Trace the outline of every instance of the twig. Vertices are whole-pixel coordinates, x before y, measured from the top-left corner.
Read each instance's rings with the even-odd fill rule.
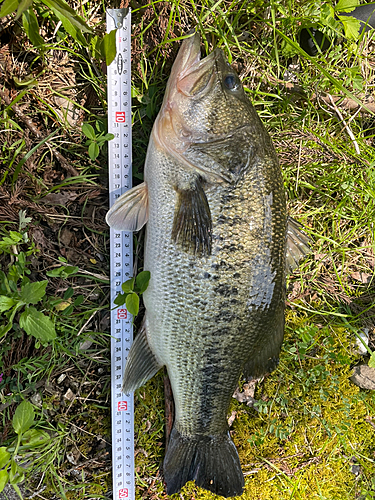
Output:
[[[37,139],[42,140],[46,137],[39,131],[37,127],[30,118],[27,117],[16,104],[12,104],[12,102],[8,95],[4,91],[0,89],[0,96],[7,106],[9,106],[18,117],[21,120]],[[61,166],[73,176],[79,176],[79,172],[57,151],[53,148],[51,148],[52,153],[59,162]]]
[[[40,493],[41,493],[47,488],[46,484],[45,486],[42,486],[39,490],[35,492],[30,496],[27,497],[27,500],[30,500],[36,496],[38,496],[40,498],[45,498],[40,495]],[[39,485],[38,486],[39,488]]]
[[[331,95],[329,94],[328,94],[331,104],[331,109],[333,109],[336,114],[343,124],[350,138],[353,143],[355,150],[358,155],[360,155],[360,150],[355,138],[355,137],[349,126],[344,119],[340,111],[337,107]]]
[[[354,114],[350,117],[348,121],[348,125],[354,120],[361,110],[361,109],[359,106],[358,108]]]
[[[301,138],[299,146],[298,161],[297,167],[296,184],[295,188],[296,192],[297,192],[299,177],[300,168],[301,162],[302,144],[302,140]],[[305,118],[303,118],[302,129],[304,129],[304,126]]]
[[[297,193],[298,186],[299,176],[301,161],[302,144],[302,140],[300,140],[299,148],[298,159],[297,167],[296,182],[295,189]]]
[[[80,335],[91,321],[95,315],[98,311],[101,306],[108,301],[109,297],[109,293],[107,293],[104,298],[99,305],[97,309],[93,312],[89,318],[81,328],[78,333],[77,336],[81,336]]]
[[[363,106],[360,106],[355,100],[348,98],[342,98],[342,96],[335,96],[327,95],[318,97],[317,94],[313,94],[310,99],[315,100],[320,99],[327,103],[334,101],[334,103],[340,101],[340,107],[349,111],[353,111],[355,110],[364,113],[371,113],[369,112],[375,113],[375,102],[365,102]]]
[[[320,95],[317,91],[308,97],[305,93],[300,85],[277,78],[267,74],[266,79],[272,85],[279,85],[280,87],[293,94],[297,94],[307,100],[314,101],[321,100],[328,104],[333,100],[336,104],[340,100],[340,107],[349,111],[358,111],[364,113],[375,114],[375,103],[371,97],[369,101],[364,95],[358,97],[364,102],[361,106],[356,100],[346,97],[340,96]],[[264,79],[264,75],[257,74],[258,77]]]

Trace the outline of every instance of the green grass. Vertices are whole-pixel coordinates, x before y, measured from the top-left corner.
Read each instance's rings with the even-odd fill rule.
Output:
[[[355,146],[328,95],[361,103],[374,89],[374,57],[372,33],[354,39],[332,15],[329,3],[321,6],[310,1],[213,1],[175,0],[168,2],[133,2],[132,80],[134,183],[140,183],[150,131],[160,106],[168,76],[182,36],[194,26],[201,33],[203,54],[220,46],[239,73],[248,94],[272,138],[280,158],[290,214],[302,223],[313,240],[313,251],[289,279],[285,338],[279,368],[257,385],[255,409],[233,400],[229,414],[237,412],[231,429],[247,481],[243,499],[375,499],[373,424],[375,402],[373,393],[356,387],[349,379],[353,365],[369,360],[356,354],[356,331],[370,330],[370,350],[375,350],[374,327],[374,233],[375,206],[374,117],[369,113],[348,112],[340,100],[335,103],[355,139]],[[0,241],[1,294],[5,294],[5,277],[13,276],[11,295],[29,282],[48,281],[45,293],[33,306],[55,323],[56,339],[41,341],[23,331],[16,313],[11,328],[0,340],[0,406],[1,410],[0,445],[13,453],[16,436],[11,421],[20,401],[31,398],[35,414],[34,429],[48,434],[48,441],[32,449],[22,448],[17,462],[26,468],[26,485],[43,498],[104,498],[111,488],[109,381],[109,239],[104,217],[108,206],[106,141],[87,148],[106,133],[106,80],[102,68],[100,42],[104,33],[104,3],[79,5],[70,0],[69,5],[83,17],[92,31],[84,34],[86,42],[41,3],[33,4],[44,43],[34,48],[35,34],[11,14],[6,21],[18,44],[12,46],[6,37],[1,38],[3,53],[10,52],[8,71],[0,74],[1,84],[9,99],[0,106]],[[135,425],[137,498],[166,499],[160,471],[164,454],[164,413],[163,382],[161,373],[136,393]],[[298,29],[313,24],[336,40],[329,51],[311,58],[298,47]],[[216,497],[189,483],[176,498],[206,500]],[[138,268],[142,268],[143,232],[135,236]],[[71,121],[57,106],[74,106],[77,114]],[[294,86],[288,90],[283,79],[287,70],[294,76]],[[91,125],[95,134],[91,139],[81,131],[83,122]],[[20,228],[19,211],[23,209],[32,220]],[[9,321],[9,312],[0,313],[0,329]],[[18,242],[7,241],[13,230],[22,236]],[[68,388],[75,394],[73,401],[66,398]],[[57,271],[68,264],[74,271]]]

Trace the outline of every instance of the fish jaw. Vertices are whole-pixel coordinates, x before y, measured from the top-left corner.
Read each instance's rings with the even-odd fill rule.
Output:
[[[196,32],[194,35],[184,40],[177,55],[176,59],[172,67],[171,74],[167,84],[166,90],[162,107],[162,113],[164,107],[169,107],[176,98],[176,94],[181,94],[190,97],[201,90],[196,85],[196,81],[204,77],[205,73],[211,74],[213,71],[215,58],[218,51],[222,52],[217,49],[201,60],[200,43],[200,37]]]
[[[185,76],[193,66],[195,66],[201,60],[200,45],[200,36],[195,32],[192,36],[184,40],[180,48],[172,68],[170,76],[168,81],[164,98],[164,101],[170,101],[172,96],[169,95],[172,89],[176,87],[179,80]]]
[[[205,145],[227,141],[239,129],[252,124],[254,120],[254,113],[244,91],[238,76],[227,61],[222,50],[217,48],[201,60],[200,51],[200,38],[197,33],[183,41],[173,65],[161,109],[155,121],[152,133],[155,146],[161,153],[165,154],[189,176],[193,178],[198,176],[211,185],[231,181],[225,166],[216,165],[214,160],[196,161],[188,152],[195,147],[202,149]],[[229,90],[225,83],[227,75],[231,77],[235,83],[235,90]],[[222,114],[227,114],[229,119],[221,119]]]
[[[156,147],[164,151],[178,162],[183,164],[186,169],[196,171],[197,167],[184,158],[183,153],[195,142],[202,137],[200,131],[197,137],[197,131],[191,129],[186,123],[184,113],[190,105],[191,100],[203,98],[205,93],[209,92],[215,81],[215,62],[217,54],[217,49],[201,60],[200,45],[200,36],[196,33],[183,41],[172,68],[161,109],[155,121],[152,134]]]

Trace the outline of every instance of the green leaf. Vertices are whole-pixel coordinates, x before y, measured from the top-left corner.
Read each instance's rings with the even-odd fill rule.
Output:
[[[9,321],[6,325],[0,326],[0,339],[8,333],[8,332],[12,327],[12,321]]]
[[[339,0],[335,7],[335,11],[338,12],[350,12],[354,10],[359,4],[359,0]]]
[[[23,499],[22,494],[18,486],[16,485],[18,484],[11,483],[13,488],[16,492],[17,493],[19,498],[22,499],[22,497]]]
[[[26,211],[24,210],[20,210],[19,213],[19,229],[20,231],[26,227],[32,220],[32,218],[26,216]],[[24,95],[27,91],[27,89],[19,93],[17,97],[21,96],[19,95]]]
[[[361,75],[357,75],[353,78],[352,83],[353,81],[353,88],[358,89],[356,90],[362,91],[363,89],[363,85],[364,81],[362,76]]]
[[[16,20],[20,17],[22,13],[31,7],[33,0],[21,0],[18,7],[16,16],[15,20]]]
[[[9,479],[9,476],[7,471],[5,470],[0,470],[0,492],[2,492]]]
[[[99,60],[100,56],[101,58],[101,53],[100,49],[102,40],[96,35],[97,36],[92,36],[90,42],[91,48],[93,55],[94,58]]]
[[[369,367],[374,368],[375,368],[375,352],[373,352],[370,357],[368,364]]]
[[[29,429],[22,435],[21,444],[30,448],[31,448],[43,445],[48,442],[51,438],[47,432],[36,429]]]
[[[110,32],[106,34],[103,38],[101,45],[101,52],[103,57],[105,58],[106,64],[108,66],[112,63],[116,56],[116,51],[117,53],[116,46],[116,29],[115,29]]]
[[[125,304],[126,300],[126,298],[127,294],[121,294],[121,293],[114,299],[114,303],[118,306],[121,306]]]
[[[30,8],[22,13],[22,18],[23,26],[31,42],[35,46],[40,46],[44,44],[44,40],[39,33],[39,26],[37,18],[33,10]]]
[[[19,326],[25,330],[28,335],[31,335],[38,339],[40,339],[42,343],[48,342],[56,338],[56,333],[54,324],[51,319],[35,308],[31,306],[26,308],[24,312],[20,315]]]
[[[17,302],[15,299],[2,295],[0,297],[0,313],[8,310],[14,306]]]
[[[4,468],[6,466],[10,459],[10,453],[8,452],[6,447],[1,447],[0,450],[0,469]]]
[[[127,294],[131,292],[133,292],[134,288],[135,278],[133,277],[123,283],[122,285],[122,289],[125,294]]]
[[[131,293],[126,296],[126,302],[125,302],[127,310],[134,316],[138,315],[139,309],[139,296],[135,293]]]
[[[64,0],[43,0],[41,1],[57,14],[65,28],[65,22],[67,21],[75,28],[82,32],[87,33],[91,33],[91,30],[81,17],[77,15],[76,11],[69,6]]]
[[[148,271],[142,271],[137,275],[136,280],[136,285],[135,290],[140,294],[144,293],[148,286],[150,278],[150,272]]]
[[[77,266],[63,266],[54,269],[45,273],[49,277],[58,277],[64,279],[75,274],[79,271],[79,267]]]
[[[76,307],[82,304],[84,301],[85,300],[83,295],[80,295],[74,300],[73,305],[75,307]]]
[[[345,35],[347,39],[356,40],[358,39],[360,28],[361,26],[360,21],[351,16],[338,16],[344,27]]]
[[[21,234],[17,232],[13,231],[10,231],[8,236],[5,237],[0,240],[0,250],[2,249],[6,249],[10,247],[19,243],[23,238]]]
[[[104,136],[100,136],[96,138],[96,141],[100,148],[101,146],[102,148],[102,144],[103,145],[105,141]]]
[[[66,300],[70,298],[74,295],[74,289],[71,287],[69,287],[64,294],[63,298],[65,299],[63,300]]]
[[[11,470],[9,476],[9,478],[10,484],[15,485],[23,481],[25,476],[24,471],[24,469],[17,464],[15,460],[12,460],[11,465]]]
[[[97,143],[96,142],[92,142],[89,146],[88,151],[90,158],[90,159],[94,161],[98,156],[99,154],[99,147]]]
[[[82,133],[87,137],[90,139],[95,140],[95,138],[96,138],[94,129],[91,125],[87,123],[83,123],[82,126]]]
[[[30,88],[34,87],[34,86],[38,85],[38,80],[32,75],[28,74],[30,75],[26,75],[24,79],[20,79],[15,76],[14,81],[17,87],[28,87],[21,92],[25,92],[24,91],[28,92]]]
[[[32,404],[24,399],[18,406],[13,417],[12,423],[14,430],[17,434],[21,434],[27,431],[34,423],[35,413]]]
[[[78,41],[81,45],[86,46],[87,42],[83,35],[71,21],[71,18],[69,18],[64,15],[58,10],[57,10],[52,7],[51,8],[51,9],[62,24],[66,32],[72,36],[74,40]],[[46,3],[48,2],[43,2]]]
[[[364,102],[359,99],[356,95],[347,90],[338,78],[335,78],[330,71],[326,70],[324,66],[315,61],[313,56],[309,56],[307,53],[302,50],[296,42],[292,42],[296,48],[299,53],[303,55],[303,57],[310,61],[317,69],[323,75],[338,89],[345,95],[350,98],[354,100],[360,107],[367,111],[373,116],[373,113],[367,106]],[[274,28],[275,32],[283,39],[291,40],[285,34],[281,29]],[[267,26],[269,24],[266,22]]]
[[[35,304],[39,302],[46,293],[46,287],[48,283],[48,280],[43,280],[45,281],[32,282],[25,285],[21,287],[20,299],[27,304]]]
[[[7,332],[12,328],[13,324],[13,320],[18,310],[19,309],[24,306],[23,302],[17,302],[13,309],[13,310],[10,315],[8,323],[6,325],[0,326],[0,338],[6,335]]]
[[[17,1],[19,0],[5,0],[2,5],[0,11],[0,17],[3,17],[8,15],[15,11],[18,7],[19,2]]]
[[[66,316],[70,315],[73,311],[74,308],[73,305],[69,305],[69,306],[62,310],[62,315]]]
[[[103,140],[108,141],[112,140],[113,138],[114,140],[114,134],[110,133],[108,133],[104,135]]]

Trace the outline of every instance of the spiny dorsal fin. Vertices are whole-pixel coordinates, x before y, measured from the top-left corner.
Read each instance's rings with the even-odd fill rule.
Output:
[[[107,211],[106,220],[107,224],[115,229],[125,231],[138,231],[148,222],[148,191],[145,182],[131,189],[119,197],[108,212]]]
[[[311,252],[310,244],[311,240],[306,234],[301,231],[299,223],[289,216],[287,222],[287,230],[286,253],[286,270],[288,274],[294,271],[298,266],[301,259],[306,255]]]
[[[172,238],[184,251],[192,253],[198,256],[207,255],[211,254],[212,238],[212,222],[210,208],[203,187],[204,181],[199,176],[189,188],[184,190],[176,189],[177,193],[177,204],[174,217],[172,232]]]

